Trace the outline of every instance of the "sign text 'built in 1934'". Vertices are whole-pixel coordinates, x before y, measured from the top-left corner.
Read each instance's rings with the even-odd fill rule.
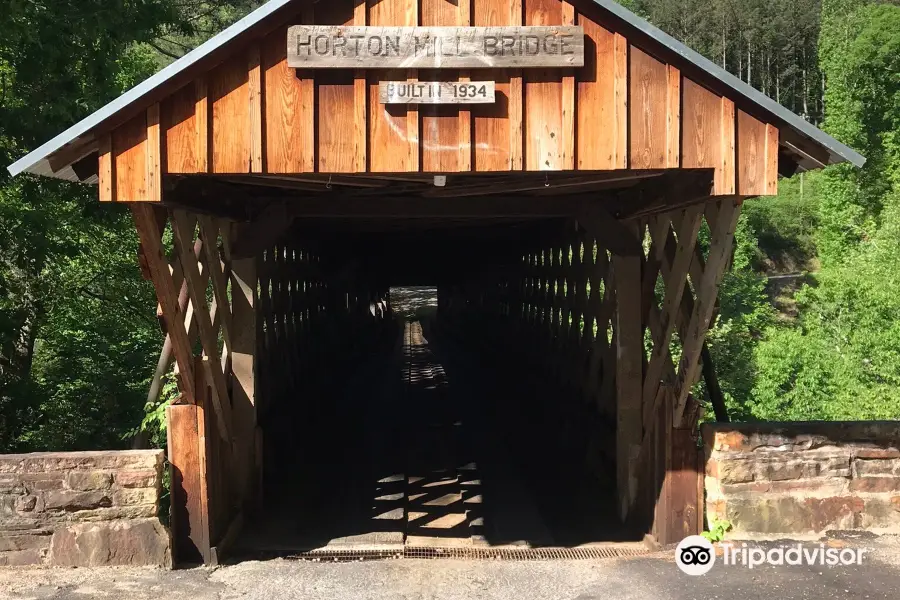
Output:
[[[568,26],[477,27],[371,27],[349,26],[301,26],[290,27],[288,34],[288,65],[294,68],[352,68],[363,69],[396,68],[420,69],[437,68],[528,68],[580,67],[584,65],[584,32],[582,27]]]
[[[427,81],[423,82],[389,81],[384,81],[379,83],[379,96],[381,104],[479,104],[495,102],[495,82],[491,81],[467,82],[439,82]]]

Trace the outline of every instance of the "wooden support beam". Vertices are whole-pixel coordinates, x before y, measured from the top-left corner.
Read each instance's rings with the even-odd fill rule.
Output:
[[[652,523],[650,530],[654,542],[661,545],[675,544],[691,535],[699,535],[703,527],[703,472],[701,454],[697,447],[696,439],[691,428],[681,429],[673,427],[672,414],[674,399],[672,389],[668,386],[660,386],[656,403],[660,407],[649,427],[641,451],[642,484],[648,487],[642,491],[643,506],[651,511]]]
[[[263,213],[250,224],[241,228],[237,238],[233,242],[231,250],[232,256],[236,259],[244,259],[256,257],[260,253],[274,246],[291,227],[294,217],[290,212],[287,205],[280,203],[274,203],[265,209]]]
[[[171,335],[166,330],[164,343],[151,383],[148,393],[147,404],[153,404],[158,401],[162,386],[162,379],[171,363],[173,347]],[[171,270],[174,284],[180,289],[178,300],[179,309],[186,314],[184,325],[189,341],[192,339],[193,309],[188,307],[187,285],[183,278],[180,261],[176,261]],[[194,247],[194,252],[197,257],[202,250],[202,241],[198,239]],[[142,250],[139,255],[142,264],[146,265],[146,259]],[[152,280],[152,276],[147,278]]]
[[[712,194],[715,174],[712,169],[683,169],[670,172],[660,177],[651,178],[641,182],[635,187],[619,192],[618,196],[609,202],[609,210],[617,219],[624,220],[650,216],[671,211],[700,202]]]
[[[259,484],[261,477],[261,457],[257,455],[256,441],[257,433],[256,379],[257,321],[258,291],[257,260],[256,256],[248,259],[232,261],[231,274],[232,304],[232,351],[231,366],[233,377],[232,400],[233,400],[236,468],[236,482],[245,506],[249,507],[255,503],[261,490]]]
[[[406,197],[360,198],[312,198],[285,202],[282,198],[267,209],[247,231],[241,234],[233,250],[237,259],[252,255],[250,248],[270,247],[277,240],[278,232],[283,232],[292,219],[335,219],[342,220],[396,218],[418,219],[447,218],[488,218],[533,217],[538,218],[571,217],[585,204],[581,198],[553,198],[511,197],[505,196],[492,198],[410,198]],[[595,214],[592,208],[588,213]]]
[[[195,312],[201,344],[204,354],[203,365],[207,375],[207,381],[213,391],[212,398],[219,432],[223,439],[230,441],[231,408],[225,378],[218,360],[215,360],[218,355],[217,332],[214,328],[206,298],[206,287],[201,285],[201,275],[198,263],[190,250],[193,246],[195,223],[184,211],[174,210],[172,218],[173,230],[176,248],[182,264],[190,298]]]
[[[615,331],[616,349],[617,481],[620,515],[623,520],[627,517],[637,494],[637,469],[643,431],[642,412],[642,376],[644,344],[641,314],[641,260],[639,256],[612,256],[613,280],[616,296]],[[630,225],[633,235],[637,237],[637,227]]]
[[[179,307],[178,294],[162,246],[162,233],[159,228],[154,206],[147,204],[131,204],[131,210],[148,266],[167,325],[167,329],[172,341],[174,354],[179,368],[179,382],[183,402],[193,404],[195,396],[194,391],[193,353],[184,324],[185,318],[183,310]]]
[[[226,353],[230,353],[232,346],[232,317],[228,291],[228,282],[223,270],[224,266],[220,257],[218,247],[219,229],[214,219],[208,216],[200,215],[198,219],[203,251],[205,256],[207,270],[213,285],[214,296],[217,308],[217,315],[221,320],[224,343]]]
[[[443,197],[452,198],[474,196],[506,195],[519,192],[539,192],[551,194],[558,194],[562,191],[576,191],[580,187],[600,185],[608,185],[612,187],[626,187],[630,184],[664,175],[664,171],[654,170],[635,171],[630,169],[602,174],[584,175],[574,177],[570,175],[547,175],[546,179],[535,181],[533,178],[522,183],[506,183],[499,185],[495,182],[489,184],[479,183],[471,185],[451,185],[441,188],[435,188],[422,193],[426,197]]]
[[[683,343],[683,349],[679,367],[675,395],[675,425],[680,426],[685,412],[688,396],[698,377],[699,361],[703,343],[715,310],[718,287],[724,275],[725,268],[731,255],[733,239],[741,207],[741,199],[725,198],[716,203],[718,208],[717,221],[712,231],[709,254],[701,283],[695,284],[696,301]]]
[[[51,170],[55,173],[67,167],[73,165],[79,161],[99,150],[101,144],[92,135],[85,141],[77,141],[55,152],[48,157],[48,163]]]
[[[670,274],[666,283],[660,318],[661,324],[660,335],[653,340],[653,349],[644,379],[643,400],[644,405],[651,403],[657,394],[665,361],[669,360],[669,345],[676,328],[678,317],[678,311],[681,306],[683,294],[687,286],[687,278],[702,221],[703,205],[696,205],[685,210],[678,231],[677,249],[669,270]],[[663,218],[667,224],[669,219]]]
[[[580,225],[592,235],[603,247],[620,256],[640,257],[643,251],[640,240],[632,227],[615,219],[603,208],[597,203],[590,203],[584,202],[577,214],[577,219]]]

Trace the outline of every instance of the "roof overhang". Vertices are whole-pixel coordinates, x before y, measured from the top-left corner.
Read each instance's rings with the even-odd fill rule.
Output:
[[[92,174],[83,175],[78,163],[97,151],[97,134],[119,124],[154,101],[158,101],[162,90],[187,83],[197,71],[213,66],[224,57],[223,49],[253,35],[258,30],[276,19],[294,0],[269,0],[258,9],[173,63],[14,163],[7,168],[13,176],[26,173],[78,182],[97,182]],[[734,95],[734,99],[778,123],[781,131],[781,151],[792,158],[792,168],[781,169],[785,173],[847,162],[861,168],[867,160],[863,156],[659,29],[648,23],[613,0],[592,0],[628,29],[657,47],[663,53],[675,55],[701,78]]]

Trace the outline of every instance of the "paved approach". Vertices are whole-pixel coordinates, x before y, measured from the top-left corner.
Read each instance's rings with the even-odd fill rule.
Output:
[[[794,600],[844,598],[867,600],[900,598],[900,538],[882,538],[853,543],[875,549],[861,567],[843,568],[811,567],[717,568],[703,577],[690,577],[677,570],[670,552],[637,558],[590,561],[513,562],[436,560],[402,560],[331,564],[285,560],[251,561],[215,569],[205,568],[173,572],[133,569],[0,569],[0,598],[79,600],[83,599],[174,600],[282,599],[313,600],[481,600],[645,600],[649,599],[698,600]]]

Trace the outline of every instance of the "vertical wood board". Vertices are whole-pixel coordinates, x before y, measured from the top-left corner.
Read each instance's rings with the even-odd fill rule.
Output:
[[[616,354],[617,478],[620,514],[622,518],[627,516],[636,495],[636,468],[643,430],[642,411],[642,368],[644,353],[644,339],[641,318],[641,258],[613,256],[613,279],[616,297],[615,334]]]
[[[760,195],[765,194],[767,186],[767,164],[766,160],[767,146],[767,129],[766,125],[739,109],[737,115],[737,182],[739,195]]]
[[[201,499],[205,494],[201,488],[201,447],[198,430],[198,408],[194,405],[172,405],[167,408],[167,423],[168,455],[172,471],[172,508],[173,530],[176,559],[178,563],[205,562],[209,556],[209,537],[208,522]]]
[[[603,170],[624,169],[627,165],[627,150],[626,145],[628,124],[627,103],[627,40],[590,20],[581,14],[578,23],[585,29],[586,43],[586,65],[577,73],[577,144],[578,170]]]
[[[115,180],[114,163],[112,144],[112,134],[107,134],[101,137],[99,147],[98,170],[98,194],[100,202],[110,202],[115,200],[115,188],[116,184]]]
[[[419,129],[418,108],[414,105],[381,105],[378,98],[380,81],[407,81],[417,77],[416,71],[393,70],[369,71],[369,165],[372,172],[407,172],[419,170]],[[416,26],[418,19],[418,0],[367,0],[369,26]]]
[[[198,135],[196,109],[196,91],[194,83],[189,83],[167,98],[162,104],[162,126],[165,132],[167,174],[195,173],[200,171],[200,161],[197,155],[199,146],[197,140]]]
[[[474,171],[498,171],[519,170],[523,168],[523,125],[522,121],[523,95],[521,70],[492,70],[496,81],[497,101],[495,105],[472,107],[474,135]],[[522,25],[522,0],[472,0],[472,20],[474,26],[505,26]]]
[[[248,49],[248,105],[250,137],[250,173],[262,173],[264,169],[263,163],[265,142],[263,97],[264,93],[264,78],[261,61],[261,48],[257,42]]]
[[[667,153],[666,168],[679,168],[681,164],[681,113],[682,109],[681,102],[681,74],[679,70],[669,65],[667,69],[668,80],[667,95]]]
[[[470,108],[458,106],[420,106],[421,122],[422,170],[428,172],[459,172],[468,170],[464,156],[465,148],[470,146],[467,133],[464,129],[464,113],[467,117],[470,113]],[[421,0],[421,26],[470,26],[469,0],[459,0],[455,4],[444,0]],[[460,81],[460,71],[456,70],[441,69],[441,70],[420,71],[420,81]]]
[[[287,34],[287,25],[275,30],[264,39],[262,46],[262,62],[265,80],[265,107],[266,171],[270,173],[305,173],[315,171],[315,124],[312,73],[296,70],[288,67],[285,41]]]
[[[766,183],[764,195],[776,195],[778,192],[779,144],[779,137],[780,133],[777,127],[767,123],[766,128]]]
[[[720,186],[723,172],[722,151],[722,98],[705,89],[687,78],[682,80],[683,96],[682,123],[683,130],[682,168],[716,168],[716,191]]]
[[[147,109],[146,176],[146,196],[143,200],[154,202],[162,202],[162,181],[164,165],[164,148],[161,136],[161,124],[160,105],[157,103],[152,105]]]
[[[668,103],[669,95],[669,77],[666,65],[660,62],[632,45],[630,52],[630,110],[631,128],[630,169],[658,169],[667,167],[669,131]]]
[[[559,69],[530,69],[524,69],[524,95],[525,169],[530,171],[553,170],[563,170],[563,138],[567,135],[563,130],[563,86]],[[563,3],[558,0],[524,0],[524,26],[532,26],[563,25]]]
[[[209,94],[212,107],[212,172],[219,173],[241,174],[251,172],[251,129],[248,61],[246,52],[241,52],[228,60],[210,73],[209,84]]]
[[[715,187],[716,194],[723,195],[732,195],[736,193],[736,167],[735,160],[736,138],[735,106],[733,101],[723,97],[721,101],[721,109],[722,113],[721,122],[722,129],[721,138],[721,165],[716,174]]]
[[[147,199],[148,190],[147,185],[147,116],[145,111],[113,131],[112,137],[113,157],[113,168],[115,184],[114,196],[117,201],[143,201]]]
[[[317,135],[318,171],[325,173],[350,173],[366,171],[365,161],[367,140],[367,97],[368,91],[364,71],[352,72],[348,70],[315,72],[315,102]],[[334,0],[316,4],[314,16],[317,24],[338,25],[364,25],[367,17],[367,6],[365,0]]]

